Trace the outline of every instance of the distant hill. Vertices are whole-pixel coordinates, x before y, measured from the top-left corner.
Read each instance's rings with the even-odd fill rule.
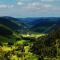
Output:
[[[56,17],[58,18],[54,17],[48,17],[44,18],[36,18],[38,19],[32,22],[34,24],[31,28],[30,30],[34,32],[47,33],[51,30],[54,29],[55,26],[59,26],[60,29],[60,18]]]
[[[31,18],[18,18],[19,21],[25,23],[27,27],[28,30],[32,32],[44,33],[48,33],[50,30],[54,29],[55,26],[60,26],[60,17],[39,17],[35,18],[37,17],[33,17]]]
[[[11,35],[15,32],[16,33],[17,32],[21,32],[22,28],[24,31],[25,24],[21,22],[18,23],[17,21],[19,20],[16,18],[5,16],[4,17],[0,17],[0,38],[2,41],[4,37],[6,41],[7,40],[10,39],[14,40],[12,38],[14,37]],[[12,37],[11,37],[11,36],[12,36]]]
[[[38,18],[13,18],[14,17],[4,16],[4,17],[0,17],[0,39],[3,40],[5,39],[5,40],[8,40],[9,39],[9,40],[11,39],[14,40],[15,36],[13,36],[13,33],[15,33],[18,32],[18,34],[24,34],[25,33],[31,32],[34,33],[35,32],[35,33],[48,33],[54,30],[54,29],[56,29],[56,27],[60,28],[60,18],[59,17],[38,17]],[[17,36],[16,34],[15,35]],[[3,38],[5,38],[3,39]]]
[[[24,33],[28,31],[35,32],[43,33],[47,33],[51,30],[54,29],[55,26],[59,26],[60,28],[60,18],[58,17],[42,17],[34,18],[36,17],[30,18],[15,18],[7,16],[3,16],[5,17],[0,17],[0,32],[1,30],[0,34],[2,31],[1,29],[6,30],[13,32],[17,32]]]
[[[24,27],[24,23],[20,22],[18,24],[17,20],[18,22],[18,19],[10,17],[0,17],[0,24],[2,24],[10,28],[15,31],[20,29]]]

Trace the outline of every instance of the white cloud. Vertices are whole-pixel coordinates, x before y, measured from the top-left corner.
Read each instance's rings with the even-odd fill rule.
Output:
[[[14,8],[16,6],[12,5],[9,5],[6,7],[10,8]]]
[[[53,2],[57,0],[17,0],[15,1],[26,2],[28,1],[29,3],[30,1],[35,2],[37,1],[38,3],[39,1],[46,2]]]
[[[45,4],[37,2],[32,2],[34,3],[29,3],[22,7],[24,8],[21,10],[32,12],[32,11],[35,12],[39,11],[42,12],[56,12],[60,11],[60,8],[50,4]]]
[[[21,2],[17,2],[17,5],[23,5],[23,3]]]
[[[1,5],[0,4],[0,8],[7,8],[7,5],[3,5],[5,4]]]
[[[27,4],[27,5],[23,7],[24,9],[29,10],[35,10],[33,11],[40,10],[44,10],[49,8],[52,7],[51,5],[47,4],[43,4],[38,2],[34,2],[34,3]]]
[[[40,0],[43,2],[54,2],[54,0]]]
[[[13,5],[12,5],[0,4],[0,9],[5,8],[13,8],[15,6]]]

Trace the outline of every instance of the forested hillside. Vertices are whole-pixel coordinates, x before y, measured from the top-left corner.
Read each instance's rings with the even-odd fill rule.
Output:
[[[60,18],[38,18],[34,19],[36,18],[31,18],[32,20],[30,21],[29,17],[26,21],[26,18],[25,21],[23,17],[23,19],[21,18],[22,20],[16,18],[8,17],[0,17],[0,60],[60,60]],[[54,19],[56,20],[53,20]]]

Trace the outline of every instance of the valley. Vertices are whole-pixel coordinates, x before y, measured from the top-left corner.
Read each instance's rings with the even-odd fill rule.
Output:
[[[48,17],[44,18],[46,17],[36,18],[15,18],[6,16],[4,17],[0,17],[0,60],[60,60],[60,18],[56,17]]]

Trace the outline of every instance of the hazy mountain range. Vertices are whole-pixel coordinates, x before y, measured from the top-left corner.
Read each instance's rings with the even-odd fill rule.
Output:
[[[46,33],[47,33],[51,30],[55,28],[53,27],[58,27],[56,26],[60,27],[60,18],[58,17],[40,17],[36,18],[21,18],[18,20],[28,25],[29,30],[33,32]]]
[[[5,17],[0,17],[0,37],[1,41],[6,41],[4,42],[8,41],[12,42],[12,41],[16,40],[17,36],[19,36],[19,34],[26,34],[26,33],[31,32],[32,34],[35,33],[45,33],[43,34],[48,33],[56,29],[56,27],[60,28],[60,18],[58,17],[48,17],[34,18],[15,18],[7,16],[3,16]],[[18,34],[14,34],[17,33],[18,33]]]
[[[20,31],[24,31],[22,33],[26,31],[27,33],[27,30],[34,32],[45,33],[46,31],[46,33],[53,29],[54,27],[59,26],[60,28],[60,18],[58,17],[48,17],[34,18],[16,18],[5,16],[4,17],[0,17],[0,34],[2,34],[2,32],[6,33],[8,33],[4,31],[7,30],[9,31],[7,32],[12,31],[10,32],[15,31],[22,32]]]

